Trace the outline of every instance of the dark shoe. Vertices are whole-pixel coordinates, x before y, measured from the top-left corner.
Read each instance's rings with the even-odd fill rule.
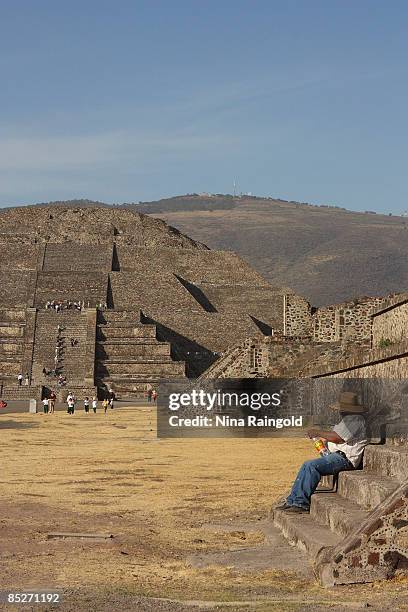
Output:
[[[310,510],[302,507],[291,505],[293,506],[288,506],[284,508],[282,508],[285,512],[290,513],[309,513]]]
[[[286,510],[292,507],[286,502],[283,503],[279,505],[274,509],[278,510]]]

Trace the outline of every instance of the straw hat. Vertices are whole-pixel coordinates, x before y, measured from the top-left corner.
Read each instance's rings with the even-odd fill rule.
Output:
[[[342,392],[339,396],[339,401],[332,405],[331,408],[339,410],[340,412],[359,413],[364,413],[368,411],[368,408],[364,406],[359,403],[359,399],[357,394],[352,392]]]

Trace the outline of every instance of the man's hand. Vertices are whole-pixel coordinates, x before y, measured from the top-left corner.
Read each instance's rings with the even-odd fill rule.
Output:
[[[315,429],[309,429],[306,434],[311,438],[320,438],[326,441],[332,442],[338,444],[344,443],[344,439],[341,438],[336,432],[332,431],[326,431]]]

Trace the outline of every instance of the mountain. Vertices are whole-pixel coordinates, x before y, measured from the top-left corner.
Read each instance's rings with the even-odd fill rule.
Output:
[[[408,286],[408,218],[383,215],[370,212],[355,212],[332,206],[320,206],[268,198],[198,195],[193,194],[156,201],[124,205],[164,220],[184,233],[214,249],[227,249],[235,251],[244,258],[274,285],[290,287],[307,298],[316,306],[339,302],[363,295],[379,295],[406,290]]]

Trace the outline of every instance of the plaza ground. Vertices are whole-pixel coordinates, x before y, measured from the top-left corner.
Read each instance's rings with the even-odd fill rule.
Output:
[[[78,411],[72,418],[62,411],[51,415],[15,413],[0,415],[0,559],[1,563],[0,590],[37,588],[59,590],[63,595],[62,610],[246,610],[345,610],[371,606],[373,610],[408,610],[408,581],[398,577],[388,582],[323,589],[316,582],[305,557],[285,544],[269,525],[268,514],[272,503],[286,491],[302,461],[315,456],[309,440],[301,439],[211,439],[170,440],[156,439],[155,408],[126,406],[111,411],[105,416],[101,410],[95,415]],[[50,532],[80,532],[113,534],[109,540],[47,539]]]

